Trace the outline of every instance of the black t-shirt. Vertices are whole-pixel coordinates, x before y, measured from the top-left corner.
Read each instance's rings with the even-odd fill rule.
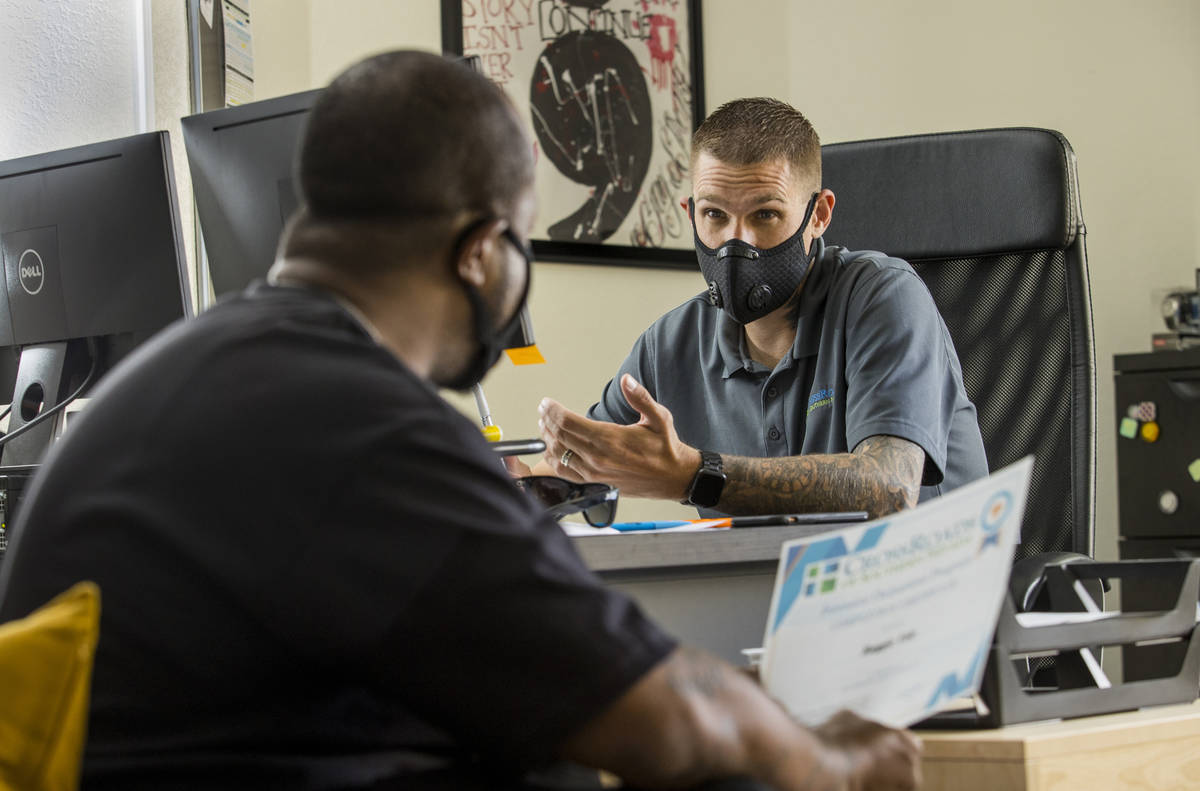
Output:
[[[0,621],[22,616],[81,578],[96,580],[102,590],[102,621],[94,677],[84,781],[134,787],[234,786],[234,775],[254,787],[351,788],[442,763],[485,762],[520,770],[547,761],[564,738],[618,697],[671,650],[674,643],[621,595],[605,588],[586,568],[559,527],[515,487],[477,428],[368,335],[346,309],[323,292],[261,285],[153,338],[101,384],[93,400],[51,453],[27,494],[0,580]]]

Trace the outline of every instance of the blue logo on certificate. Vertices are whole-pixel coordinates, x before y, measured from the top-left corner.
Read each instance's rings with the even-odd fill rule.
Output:
[[[993,494],[986,503],[980,517],[980,525],[984,533],[984,537],[980,546],[980,552],[990,546],[999,546],[1000,528],[1012,510],[1013,498],[1010,492],[1006,490],[1000,490]]]

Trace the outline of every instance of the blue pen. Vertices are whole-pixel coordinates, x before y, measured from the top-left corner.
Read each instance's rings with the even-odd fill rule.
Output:
[[[641,522],[622,522],[614,523],[610,526],[621,532],[652,530],[676,527],[691,524],[687,521],[643,521]]]

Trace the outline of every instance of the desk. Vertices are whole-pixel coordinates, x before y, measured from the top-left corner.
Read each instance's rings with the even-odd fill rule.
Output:
[[[1052,791],[1186,789],[1200,789],[1200,702],[1070,720],[1020,724],[990,731],[919,731],[924,743],[924,791]]]
[[[584,560],[608,585],[633,597],[650,617],[688,645],[701,647],[740,667],[746,664],[740,649],[762,646],[780,549],[784,541],[826,532],[834,525],[802,525],[674,533],[583,536],[572,539]]]

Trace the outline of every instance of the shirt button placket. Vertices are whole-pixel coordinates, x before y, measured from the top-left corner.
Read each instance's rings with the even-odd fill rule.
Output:
[[[766,428],[766,439],[768,444],[768,455],[774,455],[769,447],[770,443],[778,443],[783,437],[783,433],[780,427],[782,423],[782,405],[779,398],[779,388],[774,384],[768,383],[764,391],[763,406],[763,424]]]

